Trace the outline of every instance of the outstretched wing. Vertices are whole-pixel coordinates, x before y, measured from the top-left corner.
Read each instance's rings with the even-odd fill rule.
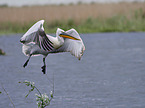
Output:
[[[51,51],[53,49],[53,45],[51,44],[53,44],[48,38],[46,35],[46,34],[43,27],[44,21],[45,20],[41,20],[39,21],[32,26],[22,37],[20,41],[24,44],[26,45],[32,43],[39,46],[40,48],[41,50],[41,48],[45,50],[46,51]]]
[[[77,31],[75,29],[71,29],[65,32],[66,33],[79,40],[68,39],[67,37],[64,41],[64,45],[63,43],[62,47],[60,47],[59,51],[65,52],[69,52],[80,60],[82,55],[83,55],[83,53],[85,49],[84,43],[83,42]]]
[[[32,42],[36,42],[34,43],[39,44],[39,32],[44,31],[43,24],[44,24],[44,20],[41,20],[39,21],[32,26],[22,37],[20,41],[25,44]]]

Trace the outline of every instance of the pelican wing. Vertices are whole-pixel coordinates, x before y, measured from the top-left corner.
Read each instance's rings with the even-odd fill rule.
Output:
[[[84,43],[83,42],[77,31],[75,29],[71,29],[67,31],[66,32],[66,33],[74,37],[75,38],[76,38],[80,40],[75,40],[66,38],[63,45],[60,47],[59,51],[65,52],[69,52],[80,60],[82,55],[83,55],[83,53],[85,49]]]
[[[43,23],[44,25],[44,20],[41,20],[39,21],[32,26],[23,36],[23,37],[33,34],[31,33],[35,33],[40,29],[42,29],[44,32]]]
[[[51,51],[53,49],[53,45],[51,44],[53,44],[48,38],[46,35],[46,34],[43,27],[44,21],[45,20],[41,20],[39,21],[32,26],[23,36],[21,39],[22,43],[23,41],[25,45],[26,44],[34,43],[34,44],[39,46],[41,50],[42,47],[45,51]]]
[[[23,36],[21,39],[23,41],[25,41],[25,45],[27,43],[34,42],[38,44],[39,44],[39,32],[45,31],[44,30],[43,25],[44,24],[44,20],[41,20],[39,21],[32,26]],[[40,31],[40,30],[41,30],[42,31]]]

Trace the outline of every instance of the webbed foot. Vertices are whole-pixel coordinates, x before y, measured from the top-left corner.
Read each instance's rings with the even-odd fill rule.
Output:
[[[42,69],[43,74],[47,73],[46,72],[46,65],[45,65],[41,67]]]

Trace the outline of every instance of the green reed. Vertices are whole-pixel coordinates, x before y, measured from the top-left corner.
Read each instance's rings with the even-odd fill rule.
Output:
[[[46,33],[55,33],[58,27],[63,29],[66,30],[73,28],[78,29],[76,30],[80,32],[78,33],[87,33],[104,32],[134,32],[145,31],[145,12],[142,11],[142,9],[140,9],[133,12],[131,13],[129,17],[122,15],[115,15],[109,18],[95,18],[89,17],[86,19],[79,22],[73,19],[63,20],[57,20],[49,22],[47,20],[44,24],[44,26]],[[25,33],[36,21],[32,21],[34,22],[25,23],[21,24],[23,23],[14,22],[16,23],[8,22],[1,22],[0,25],[0,34],[17,33]]]

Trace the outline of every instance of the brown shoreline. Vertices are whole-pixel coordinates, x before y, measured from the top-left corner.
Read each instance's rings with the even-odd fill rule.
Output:
[[[135,10],[139,10],[140,8],[145,14],[145,2],[143,3],[122,3],[114,4],[116,3],[106,4],[88,4],[74,5],[50,6],[42,6],[24,7],[20,7],[22,8],[16,7],[1,7],[0,10],[0,22],[14,22],[25,23],[35,21],[42,19],[46,20],[47,21],[61,20],[74,19],[76,22],[79,21],[87,19],[89,17],[94,17],[92,18],[101,17],[106,18],[121,14],[122,15],[128,16],[134,12]]]

